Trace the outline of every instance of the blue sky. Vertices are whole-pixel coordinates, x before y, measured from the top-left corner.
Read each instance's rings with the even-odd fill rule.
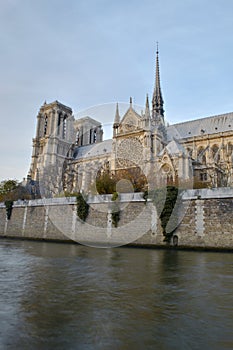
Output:
[[[143,1],[69,0],[0,0],[0,104],[1,108],[0,149],[0,158],[1,164],[0,179],[15,178],[20,180],[27,175],[30,163],[32,138],[35,134],[36,116],[40,107],[44,101],[50,102],[57,100],[71,107],[75,113],[95,105],[128,101],[131,95],[136,104],[144,105],[146,93],[151,97],[154,81],[156,41],[159,41],[161,82],[167,120],[172,123],[233,111],[233,60],[233,0],[147,0]],[[105,123],[110,122],[114,116],[110,115],[104,118]]]

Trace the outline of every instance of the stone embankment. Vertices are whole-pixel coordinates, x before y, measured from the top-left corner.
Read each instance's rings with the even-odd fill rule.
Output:
[[[136,246],[166,247],[160,221],[157,217],[156,210],[152,202],[145,202],[141,193],[121,194],[118,206],[120,217],[117,227],[114,227],[112,220],[113,203],[110,195],[89,197],[88,202],[90,206],[86,222],[81,222],[77,216],[76,197],[32,200],[28,201],[15,201],[10,219],[6,218],[6,209],[4,203],[0,203],[0,237],[10,237],[28,239],[64,241],[74,241],[92,246],[110,247],[127,244],[132,244]],[[233,188],[219,188],[216,189],[188,190],[182,193],[182,200],[178,210],[179,222],[178,227],[174,230],[170,245],[184,248],[233,250]]]

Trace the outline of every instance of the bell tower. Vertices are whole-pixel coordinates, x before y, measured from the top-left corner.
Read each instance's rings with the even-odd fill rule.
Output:
[[[39,180],[40,175],[44,173],[45,169],[54,166],[61,168],[66,158],[69,157],[74,138],[74,126],[73,128],[74,118],[72,114],[72,109],[64,105],[57,101],[49,104],[46,103],[41,107],[37,116],[36,136],[33,139],[33,144],[32,159],[29,174],[29,178],[35,181]]]

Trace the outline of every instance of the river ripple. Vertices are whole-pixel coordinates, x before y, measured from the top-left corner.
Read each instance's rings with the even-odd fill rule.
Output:
[[[233,255],[229,253],[221,253],[155,250],[127,248],[100,249],[70,244],[49,243],[0,239],[0,349],[39,349],[60,349],[64,350],[79,349],[83,350],[96,349],[126,350],[131,349],[233,349],[232,328],[233,324],[232,303],[233,282],[232,277]]]

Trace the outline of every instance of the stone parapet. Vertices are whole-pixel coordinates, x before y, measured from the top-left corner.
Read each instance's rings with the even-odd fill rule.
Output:
[[[231,187],[220,187],[222,188],[203,189],[199,189],[185,190],[182,196],[182,199],[185,200],[206,199],[219,198],[233,198],[233,188]]]

